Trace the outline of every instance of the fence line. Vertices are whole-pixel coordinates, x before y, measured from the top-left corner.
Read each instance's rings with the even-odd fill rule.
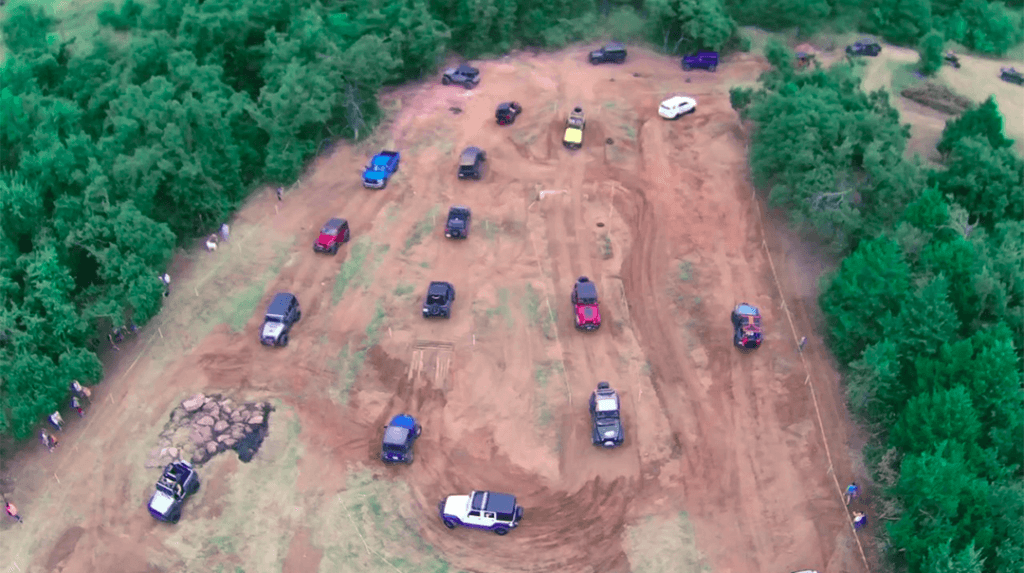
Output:
[[[809,389],[828,463],[828,472],[831,476],[836,488],[836,492],[846,508],[844,491],[834,470],[834,464],[823,422],[818,401],[807,361],[801,348],[798,353],[806,375],[805,384]],[[756,195],[756,189],[751,182],[752,193],[751,200],[757,214],[762,240],[762,245],[768,257],[773,279],[783,303],[782,308],[785,312],[794,340],[799,349],[799,338],[780,282],[778,277],[767,241],[765,229],[765,222]],[[852,519],[848,519],[855,540],[866,572],[870,572],[870,567],[860,538]],[[747,157],[749,157],[749,145],[747,145]]]

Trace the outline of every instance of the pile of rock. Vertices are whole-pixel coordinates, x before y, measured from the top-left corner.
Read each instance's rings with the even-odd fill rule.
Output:
[[[267,402],[246,403],[237,406],[234,401],[219,394],[211,395],[198,394],[182,402],[172,411],[169,422],[160,436],[159,447],[151,452],[147,467],[163,467],[174,460],[189,459],[194,465],[202,464],[218,453],[231,449],[236,450],[243,461],[248,462],[267,434],[270,413],[275,409]]]

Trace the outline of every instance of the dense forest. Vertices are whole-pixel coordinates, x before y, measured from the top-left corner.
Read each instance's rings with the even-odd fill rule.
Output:
[[[325,142],[366,137],[382,118],[375,96],[381,87],[431,75],[450,52],[482,58],[522,47],[557,48],[576,41],[611,36],[643,42],[667,53],[739,49],[738,24],[811,32],[826,26],[874,32],[903,45],[957,43],[981,53],[1001,54],[1023,39],[1022,0],[1003,3],[980,0],[723,0],[151,0],[126,0],[100,10],[101,35],[51,42],[55,22],[44,11],[11,6],[1,28],[7,53],[0,74],[0,363],[0,436],[22,438],[66,397],[70,379],[94,385],[103,377],[98,344],[111,328],[133,322],[142,326],[161,309],[163,274],[175,248],[216,229],[258,185],[289,185]],[[1021,350],[1024,314],[1024,165],[1003,135],[997,103],[990,100],[949,123],[938,147],[945,163],[937,170],[903,158],[908,132],[884,93],[863,94],[852,65],[798,72],[786,47],[772,44],[765,52],[774,66],[757,89],[734,89],[732,103],[754,125],[751,163],[756,182],[801,227],[828,241],[844,260],[820,296],[834,352],[846,367],[852,409],[873,430],[869,458],[884,492],[882,503],[892,562],[912,572],[1003,572],[1024,570]]]
[[[944,165],[933,169],[903,158],[909,133],[884,92],[863,93],[852,64],[840,64],[828,70],[795,71],[788,48],[775,43],[765,50],[775,69],[761,76],[762,89],[732,89],[732,103],[753,126],[750,161],[756,184],[769,191],[769,203],[790,212],[794,223],[829,242],[844,257],[835,273],[823,279],[820,305],[827,319],[831,350],[845,367],[850,409],[868,426],[873,439],[865,453],[882,496],[875,506],[884,527],[882,544],[894,569],[919,573],[1006,573],[1024,570],[1024,397],[1020,343],[1024,337],[1024,162],[1010,147],[996,102],[991,99],[948,122],[938,146]]]

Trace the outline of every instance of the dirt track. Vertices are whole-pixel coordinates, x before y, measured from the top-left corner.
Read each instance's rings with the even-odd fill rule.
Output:
[[[380,498],[395,500],[392,536],[418,536],[455,570],[617,573],[663,561],[654,571],[772,572],[814,567],[823,573],[860,572],[841,501],[836,498],[800,362],[766,258],[747,180],[744,135],[727,99],[730,84],[754,79],[765,64],[753,56],[738,56],[713,73],[679,71],[677,61],[634,50],[626,66],[589,67],[581,49],[480,63],[484,80],[474,91],[428,83],[385,94],[385,103],[401,102],[393,122],[371,143],[334,150],[279,205],[268,195],[255,198],[233,224],[233,242],[213,256],[195,252],[180,261],[169,306],[134,350],[126,348],[86,421],[69,429],[58,453],[23,452],[15,461],[15,491],[28,525],[4,532],[3,551],[42,571],[209,571],[426,570],[402,567],[369,527],[355,527],[350,557],[330,548],[339,543],[320,518],[334,499],[380,482],[409,484]],[[155,523],[143,510],[156,471],[142,467],[171,407],[200,390],[280,402],[266,446],[248,467],[223,455],[203,467],[204,485],[176,529]],[[798,327],[805,328],[839,476],[849,479],[845,424],[831,370],[812,328],[813,291],[784,250],[775,251]],[[441,496],[485,488],[514,492],[527,510],[523,525],[507,537],[443,528],[434,509]],[[627,442],[612,452],[590,446],[586,398],[599,380],[609,380],[623,395]],[[383,468],[376,460],[381,426],[397,411],[413,412],[425,428],[412,468]],[[262,310],[274,291],[296,293],[305,311],[287,350],[264,349],[255,341]],[[572,328],[568,292],[577,275],[588,275],[599,287],[605,324],[597,333],[581,334]],[[728,311],[740,300],[761,306],[768,334],[761,350],[743,355],[732,347]],[[362,190],[357,175],[376,144],[402,150],[402,169],[385,191]],[[421,297],[429,280],[449,280],[459,292],[451,321],[426,322],[418,315]],[[334,258],[314,254],[310,247],[320,223],[337,214],[353,222],[353,240]],[[694,531],[696,550],[676,538],[646,547],[631,533],[652,520],[681,519]],[[487,150],[490,169],[480,183],[456,180],[456,154],[470,144]],[[445,211],[456,202],[474,209],[473,235],[465,242],[445,241],[441,230]],[[564,115],[577,103],[588,112],[583,150],[569,153],[560,144]],[[698,113],[672,123],[656,116],[657,102],[675,91],[698,97]],[[494,107],[506,98],[521,101],[526,112],[510,127],[495,126]],[[337,303],[336,276],[352,276]],[[352,479],[365,465],[376,479]],[[342,507],[354,527],[356,504]],[[367,335],[380,341],[366,350]]]

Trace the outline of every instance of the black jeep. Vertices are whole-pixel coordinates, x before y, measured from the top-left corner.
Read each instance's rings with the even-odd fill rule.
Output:
[[[623,44],[616,42],[612,42],[595,51],[589,52],[589,63],[596,65],[602,63],[624,63],[628,54],[626,48]]]
[[[427,293],[425,297],[422,311],[424,318],[437,317],[450,318],[452,304],[455,299],[455,289],[449,282],[435,281],[430,283]]]
[[[496,110],[496,120],[499,125],[509,125],[513,123],[518,115],[522,112],[522,106],[517,102],[513,101],[499,104]]]
[[[181,516],[181,510],[186,498],[198,492],[200,485],[199,479],[191,464],[186,461],[178,461],[167,465],[160,479],[156,485],[156,490],[149,503],[148,508],[151,515],[158,520],[177,524]]]
[[[301,319],[301,311],[297,298],[290,293],[277,293],[268,307],[263,324],[260,331],[260,342],[267,346],[287,346],[289,338],[289,333],[293,325]]]
[[[468,89],[475,87],[480,82],[480,70],[465,63],[454,68],[450,68],[445,71],[442,78],[442,85],[456,84],[461,85]]]
[[[607,448],[611,448],[621,445],[624,440],[624,431],[620,415],[620,400],[618,395],[610,386],[608,382],[600,382],[590,398],[590,410],[593,426],[593,432],[592,441],[594,445],[600,445]]]
[[[459,238],[463,239],[468,238],[471,218],[471,211],[468,207],[462,206],[452,206],[449,211],[445,229],[445,238]]]
[[[460,155],[458,174],[458,179],[481,179],[483,174],[483,166],[486,161],[486,153],[478,147],[468,147]]]

